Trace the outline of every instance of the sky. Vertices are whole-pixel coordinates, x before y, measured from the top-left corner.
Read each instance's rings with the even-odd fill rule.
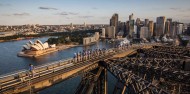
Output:
[[[129,15],[133,13],[135,19],[140,17],[142,21],[146,18],[155,21],[157,17],[162,16],[166,16],[166,18],[171,18],[174,20],[186,23],[190,23],[190,0],[0,0],[0,25],[20,25],[29,24],[52,25],[61,25],[73,23],[74,24],[83,24],[84,22],[87,24],[109,24],[110,19],[111,17],[114,13],[118,13],[119,15],[119,20],[123,22],[127,21],[129,19]]]

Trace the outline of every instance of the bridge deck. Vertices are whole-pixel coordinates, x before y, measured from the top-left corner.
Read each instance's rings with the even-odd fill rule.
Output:
[[[97,62],[103,60],[111,58],[118,56],[125,56],[129,54],[139,48],[146,47],[150,47],[153,45],[158,45],[156,44],[149,44],[147,45],[134,45],[128,48],[129,49],[114,48],[110,49],[105,52],[105,54],[100,55],[84,61],[78,62],[74,62],[74,60],[73,59],[65,60],[58,61],[40,66],[37,66],[35,69],[35,73],[34,77],[31,78],[29,75],[29,71],[25,70],[21,72],[17,72],[5,75],[0,76],[0,93],[16,93],[23,92],[29,89],[30,88],[36,88],[36,90],[38,90],[42,88],[50,86],[56,83],[71,77],[75,76],[93,69],[99,66]]]

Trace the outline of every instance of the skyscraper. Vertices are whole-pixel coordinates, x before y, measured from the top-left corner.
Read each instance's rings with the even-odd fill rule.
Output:
[[[145,19],[144,27],[145,26],[147,26],[148,28],[149,24],[149,19]]]
[[[177,25],[178,29],[177,35],[178,34],[182,34],[183,30],[183,26],[185,26],[181,23],[178,23],[178,27]]]
[[[171,36],[172,34],[172,19],[170,18],[168,18],[165,23],[165,30],[164,34],[168,35],[166,36]]]
[[[170,21],[167,20],[165,24],[165,34],[168,36],[170,36],[170,32],[171,28],[170,29],[171,25]]]
[[[138,27],[141,23],[141,22],[140,18],[137,18],[136,20],[136,24]]]
[[[176,37],[178,28],[177,26],[178,22],[172,22],[172,30],[171,37],[174,38]]]
[[[126,21],[126,32],[124,32],[125,35],[129,35],[129,21]]]
[[[165,19],[166,21],[165,16],[159,16],[161,17],[157,17],[156,24],[156,33],[155,31],[156,37],[158,37],[164,34],[165,26]]]
[[[119,33],[120,31],[125,32],[126,30],[126,23],[124,22],[120,22],[119,25]]]
[[[141,26],[140,34],[140,38],[149,38],[150,37],[149,34],[148,27],[144,26],[142,28]]]
[[[137,32],[137,38],[140,38],[140,34],[141,22],[140,18],[137,18],[136,20]]]
[[[73,23],[71,23],[70,26],[71,29],[73,29]]]
[[[113,14],[112,18],[110,20],[110,26],[114,26],[115,28],[116,33],[120,32],[118,30],[118,14],[116,13],[114,14]]]
[[[154,22],[153,21],[149,21],[148,27],[149,29],[149,34],[151,38],[153,35],[154,26]]]
[[[129,20],[134,20],[133,16],[133,12],[130,16],[129,14]]]
[[[134,25],[135,23],[133,17],[133,12],[130,16],[129,14],[129,36],[132,37],[133,37],[134,29]]]

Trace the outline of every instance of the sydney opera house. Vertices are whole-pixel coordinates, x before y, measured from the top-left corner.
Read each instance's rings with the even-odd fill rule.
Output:
[[[18,53],[18,56],[33,57],[41,56],[42,55],[53,52],[57,50],[55,44],[51,45],[50,46],[47,42],[43,43],[39,40],[37,40],[34,42],[30,41],[24,45],[23,46],[23,50],[22,51]]]

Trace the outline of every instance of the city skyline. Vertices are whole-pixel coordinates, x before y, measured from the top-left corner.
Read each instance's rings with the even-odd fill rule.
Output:
[[[190,8],[188,5],[190,1],[186,0],[173,0],[165,0],[167,1],[161,0],[154,1],[152,0],[140,0],[142,1],[134,0],[118,0],[104,0],[101,1],[99,0],[93,1],[95,0],[71,0],[66,0],[62,1],[60,0],[54,1],[46,0],[40,1],[34,0],[30,1],[18,0],[17,1],[11,0],[1,0],[0,5],[0,25],[16,25],[31,24],[50,25],[54,25],[71,24],[69,23],[78,24],[82,24],[85,22],[88,24],[109,24],[110,17],[115,13],[119,13],[119,20],[124,22],[128,20],[129,20],[129,15],[133,13],[134,15],[134,19],[139,18],[142,20],[146,19],[146,18],[150,20],[156,21],[156,17],[162,16],[166,16],[166,18],[172,18],[174,22],[175,20],[178,21],[185,23],[189,23],[190,21],[190,14]]]

